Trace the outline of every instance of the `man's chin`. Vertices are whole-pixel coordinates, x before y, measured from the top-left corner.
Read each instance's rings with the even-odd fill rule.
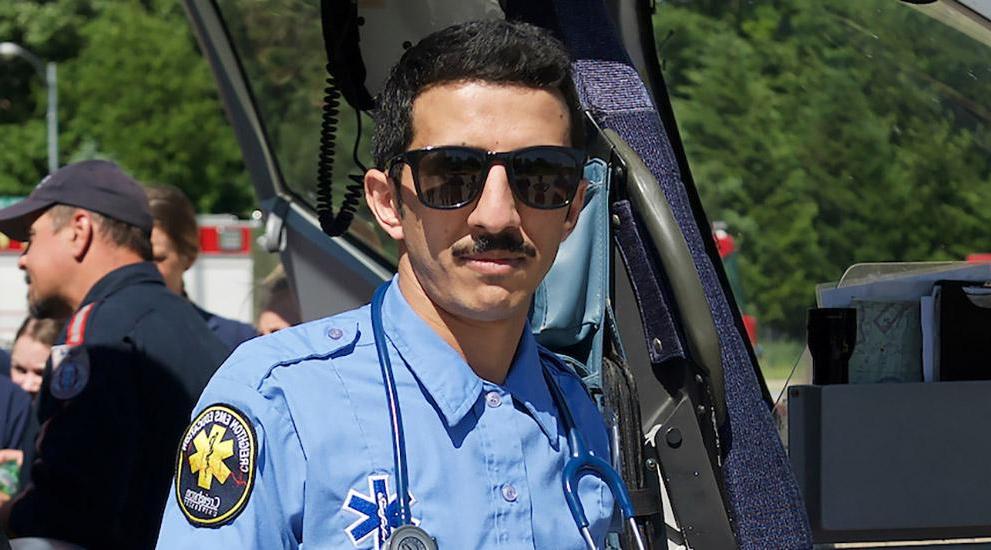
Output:
[[[527,293],[519,291],[515,292],[509,291],[503,288],[490,286],[475,294],[470,301],[464,304],[467,310],[466,314],[478,321],[501,321],[524,315],[528,312],[530,297]]]
[[[63,300],[54,297],[46,298],[33,298],[29,297],[29,311],[31,316],[35,318],[66,319],[72,314],[72,309],[70,305]]]

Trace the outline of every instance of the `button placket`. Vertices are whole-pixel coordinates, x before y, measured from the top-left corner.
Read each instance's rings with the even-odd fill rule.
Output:
[[[508,502],[515,502],[519,496],[517,490],[511,483],[507,483],[502,486],[501,490],[503,498]]]
[[[485,398],[487,406],[491,408],[495,408],[499,407],[502,403],[502,396],[496,391],[490,391],[486,393]]]
[[[492,540],[501,546],[511,546],[510,541],[533,541],[532,526],[529,521],[532,511],[528,491],[520,435],[518,431],[520,411],[514,406],[512,395],[502,387],[486,383],[483,387],[482,396],[486,404],[482,415],[492,439],[493,461],[489,470],[491,496],[498,502],[493,502],[495,515],[493,519]]]

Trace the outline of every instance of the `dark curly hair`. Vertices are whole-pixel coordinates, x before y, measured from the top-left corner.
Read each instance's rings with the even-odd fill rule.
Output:
[[[541,28],[525,23],[502,20],[483,20],[458,24],[430,34],[404,53],[392,70],[379,97],[373,141],[373,154],[376,165],[381,169],[392,158],[406,150],[412,140],[412,106],[416,97],[429,87],[447,83],[477,81],[560,91],[568,105],[571,116],[571,146],[581,147],[584,141],[584,126],[579,103],[571,78],[571,59],[563,44]]]

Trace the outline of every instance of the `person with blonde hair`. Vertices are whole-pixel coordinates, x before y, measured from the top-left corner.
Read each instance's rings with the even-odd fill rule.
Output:
[[[302,320],[297,299],[281,264],[274,268],[264,280],[261,285],[265,293],[265,298],[257,319],[256,325],[260,333],[264,335],[299,324]]]
[[[64,325],[64,320],[28,316],[17,331],[11,353],[10,377],[12,381],[32,396],[37,396],[41,386],[45,365],[57,336]]]

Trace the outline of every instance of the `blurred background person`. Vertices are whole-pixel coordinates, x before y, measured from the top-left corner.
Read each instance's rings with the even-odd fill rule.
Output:
[[[40,389],[45,366],[56,338],[64,325],[64,321],[47,318],[36,318],[28,316],[24,321],[16,333],[15,339],[11,352],[10,377],[13,382],[33,397],[37,394]]]
[[[154,225],[144,188],[112,162],[89,160],[63,166],[45,179],[26,198],[0,210],[0,231],[26,244],[17,262],[28,278],[28,307],[36,317],[70,317],[56,341],[46,366],[44,383],[36,401],[40,428],[30,466],[31,482],[0,508],[0,521],[9,536],[53,538],[91,548],[153,548],[175,466],[175,449],[197,398],[228,352],[188,301],[169,290],[154,263],[150,238]]]
[[[296,296],[290,285],[281,263],[264,279],[262,286],[266,295],[256,323],[258,330],[261,334],[268,334],[301,323],[301,316]]]
[[[30,403],[40,390],[45,366],[54,343],[65,322],[60,320],[27,316],[16,333],[10,356],[10,381],[22,390],[27,399],[16,393],[1,392],[0,402],[5,406],[4,414],[6,431],[4,435],[0,452],[0,503],[13,495],[18,487],[24,488],[30,472],[20,470],[26,458],[29,463],[34,455],[34,442],[40,428]]]
[[[31,396],[11,380],[4,376],[0,376],[0,505],[6,502],[17,492],[19,475],[24,454],[21,448],[31,420]]]
[[[187,298],[184,287],[183,274],[193,265],[199,253],[199,232],[194,205],[181,190],[173,186],[165,185],[157,185],[146,188],[150,209],[155,222],[151,238],[154,260],[169,289],[178,294]],[[193,303],[194,307],[214,333],[231,351],[244,341],[259,335],[253,326],[236,320],[225,318],[209,312]]]

